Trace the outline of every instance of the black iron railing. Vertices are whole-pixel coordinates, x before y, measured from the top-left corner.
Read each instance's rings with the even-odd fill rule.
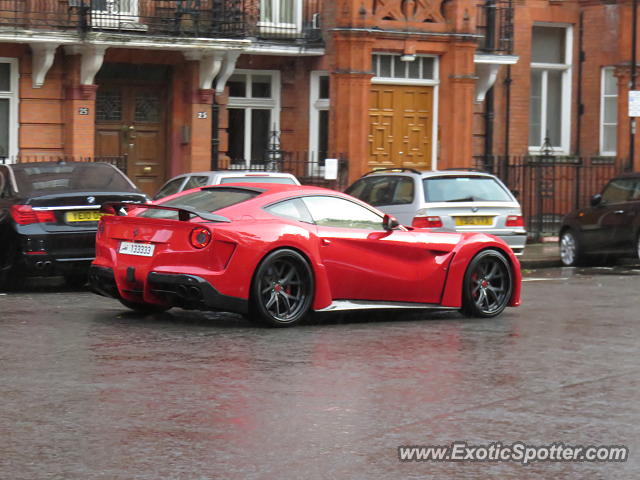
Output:
[[[296,176],[302,184],[321,186],[342,191],[348,187],[348,162],[344,155],[338,155],[338,166],[337,179],[325,179],[325,155],[321,155],[319,159],[314,155],[304,151],[294,152],[278,150],[279,151],[268,150],[264,160],[249,162],[237,159],[226,163],[219,162],[215,165],[215,169],[232,170],[269,171],[290,173]]]
[[[478,17],[476,25],[477,33],[482,36],[477,49],[480,53],[503,54],[509,54],[513,53],[513,21],[514,9],[512,0],[488,0],[477,6]]]
[[[320,0],[304,0],[300,2],[291,2],[248,0],[0,0],[0,30],[10,29],[14,31],[29,30],[77,31],[81,34],[94,31],[140,35],[201,38],[243,38],[250,37],[260,41],[269,41],[305,43],[321,43],[320,22]]]
[[[558,235],[561,221],[564,215],[575,209],[588,206],[592,195],[599,193],[608,180],[617,175],[629,170],[629,163],[627,159],[614,157],[565,157],[545,154],[542,151],[540,155],[519,156],[493,156],[477,158],[477,168],[495,174],[516,194],[521,205],[529,237],[536,240],[543,236],[553,236]]]

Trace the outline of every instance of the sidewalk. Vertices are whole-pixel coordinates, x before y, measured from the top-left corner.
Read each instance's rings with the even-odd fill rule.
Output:
[[[522,257],[520,257],[521,269],[532,269],[562,266],[559,254],[559,247],[557,241],[553,241],[551,242],[537,243],[527,244]]]

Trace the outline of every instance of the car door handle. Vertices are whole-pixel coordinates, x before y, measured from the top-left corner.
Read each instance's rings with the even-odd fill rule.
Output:
[[[323,239],[325,238],[321,239],[321,245],[323,246],[327,246],[331,244],[331,241],[327,239]]]
[[[616,214],[623,214],[626,212],[623,210],[617,210],[612,213]]]

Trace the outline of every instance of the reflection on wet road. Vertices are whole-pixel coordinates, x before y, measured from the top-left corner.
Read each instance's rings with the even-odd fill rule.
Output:
[[[176,310],[143,318],[125,312],[116,302],[84,292],[47,287],[0,296],[0,349],[2,389],[0,407],[0,479],[142,479],[361,478],[366,479],[433,478],[472,479],[483,478],[640,478],[640,406],[637,401],[640,373],[637,333],[640,271],[636,265],[608,269],[554,269],[526,272],[522,308],[510,309],[498,319],[469,320],[456,313],[368,313],[321,316],[310,324],[292,329],[256,328],[239,316]],[[526,467],[512,463],[400,463],[397,458],[398,445],[446,444],[458,440],[479,443],[522,441],[537,444],[627,444],[632,458],[624,464],[537,463]]]

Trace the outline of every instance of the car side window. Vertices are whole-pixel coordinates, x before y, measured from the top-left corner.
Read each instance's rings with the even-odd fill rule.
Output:
[[[283,218],[293,220],[309,223],[313,223],[311,216],[304,203],[301,199],[297,198],[279,202],[275,204],[265,207],[265,210],[273,215]]]
[[[183,189],[184,190],[205,186],[208,184],[209,177],[207,176],[191,176],[185,185]]]
[[[394,195],[392,201],[392,205],[412,204],[414,197],[414,182],[412,178],[403,176],[401,177],[397,177],[397,182]]]
[[[613,179],[605,188],[602,195],[602,202],[612,204],[626,202],[630,200],[635,187],[636,180],[628,178],[624,179]]]
[[[162,187],[158,193],[153,198],[156,199],[162,198],[179,192],[181,186],[185,179],[184,177],[180,177],[170,181]]]
[[[319,226],[362,229],[371,230],[382,230],[382,217],[376,213],[362,206],[348,200],[336,197],[328,196],[311,196],[303,198],[304,203],[309,211],[314,222]]]

